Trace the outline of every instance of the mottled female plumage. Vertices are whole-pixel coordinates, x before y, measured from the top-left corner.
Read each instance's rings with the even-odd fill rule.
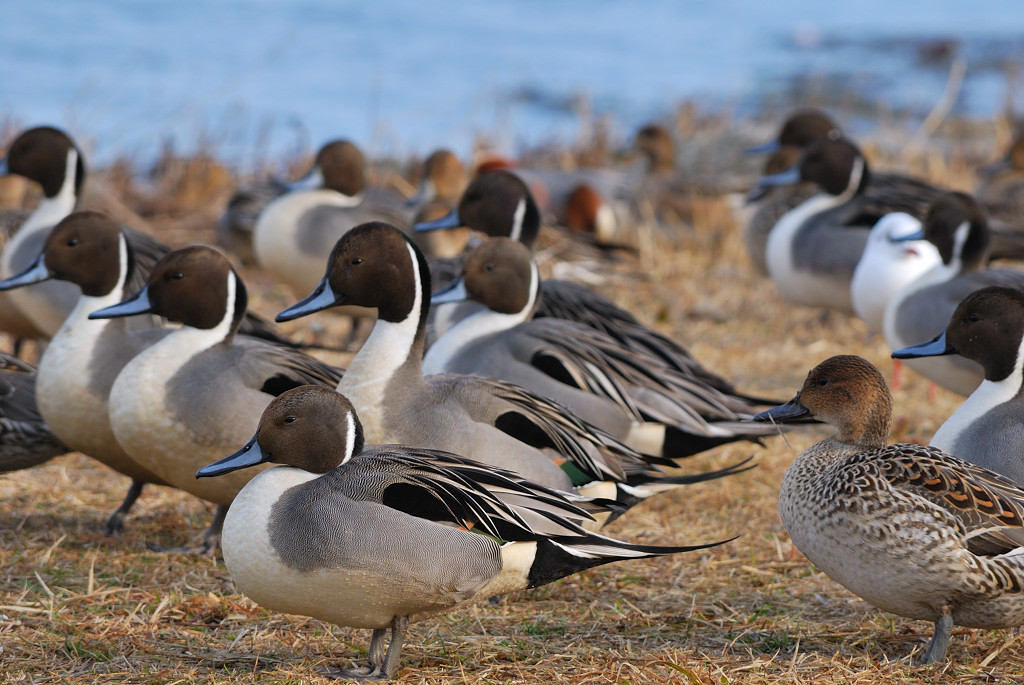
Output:
[[[812,369],[795,399],[754,418],[781,422],[817,419],[834,425],[837,433],[813,445],[796,459],[785,474],[779,494],[779,513],[796,547],[831,578],[879,608],[910,618],[934,621],[937,629],[922,660],[926,663],[944,660],[953,624],[987,629],[1024,625],[1024,492],[1008,479],[933,448],[912,444],[887,445],[891,421],[892,400],[881,373],[867,361],[857,356],[835,356]]]

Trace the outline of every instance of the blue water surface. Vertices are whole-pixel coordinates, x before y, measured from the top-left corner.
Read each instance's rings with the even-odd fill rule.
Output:
[[[51,122],[88,141],[92,157],[101,160],[124,154],[151,155],[168,139],[181,149],[211,144],[230,161],[243,166],[259,156],[309,149],[333,137],[350,137],[375,156],[423,153],[443,144],[465,154],[481,131],[505,152],[547,140],[572,140],[579,128],[576,104],[582,97],[597,115],[608,115],[622,138],[645,121],[669,116],[682,99],[750,111],[803,76],[923,114],[940,98],[949,71],[946,44],[968,63],[968,76],[955,107],[962,113],[989,117],[1002,109],[1022,78],[1006,73],[1024,57],[1024,13],[1018,0],[955,1],[921,0],[826,3],[815,0],[744,2],[737,0],[646,0],[642,2],[522,0],[351,2],[323,0],[224,0],[204,3],[175,0],[51,1],[8,3],[0,7],[0,114],[22,125]],[[928,62],[929,46],[938,48],[938,58]]]

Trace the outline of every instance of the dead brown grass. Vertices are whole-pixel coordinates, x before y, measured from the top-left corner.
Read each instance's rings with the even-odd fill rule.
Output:
[[[957,630],[947,665],[912,667],[909,658],[920,655],[933,627],[880,612],[835,584],[794,551],[776,514],[776,496],[783,472],[796,454],[823,434],[818,429],[773,439],[766,447],[734,445],[694,458],[694,468],[723,465],[753,452],[758,469],[648,501],[611,526],[608,533],[628,540],[666,544],[742,537],[702,553],[615,565],[413,626],[403,656],[400,681],[430,683],[855,683],[1024,682],[1024,641],[1013,631]],[[367,648],[367,633],[267,611],[237,593],[221,561],[149,552],[144,543],[174,544],[203,532],[212,509],[181,493],[156,487],[141,499],[122,539],[105,539],[98,530],[127,487],[126,481],[83,456],[71,454],[41,468],[0,477],[0,677],[4,682],[317,683],[316,667],[349,662]],[[749,391],[788,400],[812,365],[835,353],[859,353],[889,373],[888,349],[856,319],[786,305],[748,266],[739,231],[721,198],[694,198],[694,228],[675,250],[660,249],[642,254],[631,279],[610,279],[612,296],[643,319],[685,343],[699,359]],[[896,440],[926,440],[960,400],[941,390],[930,400],[927,382],[907,371],[903,386],[895,392]],[[907,164],[942,174],[951,186],[970,187],[962,163],[934,153]],[[289,302],[291,296],[251,273],[256,307],[270,315]],[[208,224],[187,233],[167,232],[175,243],[213,237]]]

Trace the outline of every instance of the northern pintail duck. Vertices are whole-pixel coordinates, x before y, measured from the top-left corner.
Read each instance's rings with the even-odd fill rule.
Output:
[[[643,177],[634,181],[632,189],[642,213],[654,219],[650,226],[661,229],[664,235],[672,235],[667,229],[687,225],[692,221],[694,210],[693,200],[695,192],[694,181],[683,176],[678,168],[676,145],[672,133],[660,124],[648,124],[639,128],[634,138],[634,148],[644,157],[646,168]]]
[[[292,185],[292,190],[267,205],[261,214],[253,230],[253,248],[257,262],[296,293],[307,293],[317,285],[322,270],[324,257],[343,234],[355,226],[368,221],[381,220],[408,226],[411,217],[398,196],[384,197],[382,191],[367,185],[365,159],[358,147],[349,141],[337,140],[326,144],[319,150],[312,169],[306,177]]]
[[[922,220],[931,205],[947,191],[919,179],[900,174],[875,170],[867,173],[865,161],[863,177],[856,190],[845,202],[828,207],[828,213],[822,213],[813,221],[851,228],[871,228],[882,216],[901,211]],[[765,191],[767,186],[787,185],[791,187],[798,182],[812,180],[824,189],[828,184],[840,189],[848,189],[848,185],[841,183],[840,178],[851,165],[836,149],[831,154],[813,153],[820,168],[803,175],[798,164],[786,172],[764,176],[750,197],[756,197]],[[833,147],[828,141],[847,140],[827,117],[814,124],[802,126],[799,130],[799,135],[786,137],[791,144],[802,148],[805,155],[812,154],[811,150]],[[992,258],[1024,259],[1024,240],[1010,227],[999,227],[993,231]],[[809,211],[824,212],[823,208],[813,205],[810,199],[785,216],[790,217],[799,210],[803,211],[803,220],[808,222]],[[847,253],[855,249],[852,243],[841,251]],[[838,267],[844,271],[849,264],[842,261]],[[807,124],[814,119],[813,115],[803,121]],[[858,150],[856,155],[863,161],[863,157]],[[832,195],[838,194],[841,190],[832,190]],[[854,239],[850,236],[844,243]]]
[[[278,314],[278,321],[293,319],[334,306],[352,303],[376,308],[379,317],[369,338],[351,362],[337,388],[358,408],[370,441],[378,443],[402,443],[444,450],[510,469],[535,482],[563,490],[587,485],[587,492],[632,503],[657,492],[693,480],[666,478],[651,462],[652,457],[642,457],[606,433],[587,424],[560,405],[506,382],[479,376],[452,374],[425,377],[422,368],[426,320],[430,305],[430,280],[425,258],[406,235],[385,223],[370,223],[355,228],[339,240],[329,258],[325,276],[315,291],[302,301]]]
[[[960,355],[979,364],[984,369],[984,380],[964,402],[940,427],[930,442],[934,447],[1004,475],[1024,487],[1024,463],[1020,448],[1024,441],[1024,397],[1022,393],[1022,370],[1024,363],[1024,293],[1016,289],[992,286],[971,293],[958,306],[945,330],[931,341],[897,350],[891,355],[899,359],[951,355]]]
[[[668,366],[659,356],[635,351],[604,333],[571,320],[548,318],[531,319],[532,311],[543,288],[538,269],[527,246],[507,238],[491,238],[466,256],[463,275],[446,290],[435,294],[430,303],[474,300],[485,308],[458,323],[428,349],[422,365],[425,374],[454,373],[474,374],[508,380],[560,403],[588,422],[602,428],[638,451],[676,459],[732,440],[757,438],[771,433],[739,422],[757,411],[747,399],[728,395]]]
[[[894,296],[926,272],[942,262],[939,252],[933,244],[924,239],[906,240],[907,236],[914,236],[920,234],[921,224],[919,220],[905,213],[899,212],[887,215],[878,221],[870,231],[863,253],[855,269],[851,283],[851,301],[854,312],[873,332],[882,333],[886,308]]]
[[[573,320],[608,334],[636,351],[654,354],[662,358],[671,366],[727,393],[735,393],[735,388],[726,380],[701,366],[687,350],[670,339],[641,324],[636,317],[586,286],[568,280],[545,279],[543,292],[532,314],[536,318],[548,317]],[[503,171],[493,171],[481,175],[470,184],[455,211],[439,220],[415,225],[415,231],[431,231],[464,225],[487,236],[512,238],[533,249],[541,227],[540,213],[528,188],[518,177]],[[445,304],[445,312],[432,317],[432,334],[437,338],[464,317],[481,309],[481,305],[473,303]],[[456,269],[449,269],[456,275],[461,272],[461,261]]]
[[[400,445],[364,445],[363,431],[352,404],[341,394],[309,386],[290,390],[273,401],[263,413],[255,436],[239,451],[198,471],[197,477],[214,476],[268,461],[280,464],[255,476],[237,496],[225,520],[223,542],[224,562],[238,588],[259,604],[274,610],[315,617],[338,625],[372,629],[368,666],[325,673],[337,678],[388,679],[395,675],[409,624],[500,594],[539,586],[585,569],[618,560],[656,556],[700,549],[718,544],[666,547],[630,544],[585,531],[580,524],[607,512],[606,504],[551,490],[523,479],[520,475],[439,451]]]
[[[36,127],[23,132],[12,142],[0,167],[0,172],[22,176],[38,183],[44,194],[38,206],[14,232],[0,254],[0,278],[8,278],[26,268],[39,253],[43,243],[52,228],[75,209],[84,183],[86,172],[82,152],[65,132],[51,127]],[[0,296],[7,305],[0,308],[4,316],[0,321],[0,328],[18,337],[52,337],[60,327],[78,299],[78,292],[70,284],[53,282],[30,290],[19,290]]]
[[[976,201],[965,193],[953,192],[945,195],[932,205],[918,233],[904,236],[903,240],[926,240],[937,248],[941,260],[895,294],[886,309],[883,325],[884,336],[891,349],[899,349],[931,338],[945,328],[959,303],[970,293],[990,285],[1000,285],[1024,290],[1024,271],[1013,269],[986,269],[990,240],[990,232],[985,214]],[[946,388],[965,396],[971,394],[982,380],[984,373],[978,364],[958,355],[938,358],[908,359],[906,363],[912,368]]]
[[[1024,624],[1024,492],[1009,479],[932,447],[910,444],[888,445],[893,401],[881,373],[867,361],[857,356],[835,356],[811,370],[798,394],[789,403],[758,415],[759,421],[798,422],[813,419],[832,424],[836,433],[805,450],[786,471],[779,494],[779,514],[795,546],[831,578],[878,608],[909,618],[936,622],[934,634],[922,659],[925,664],[945,659],[953,625],[981,628],[1002,628]]]
[[[783,298],[797,304],[851,311],[850,282],[863,250],[871,223],[861,216],[856,199],[869,180],[868,164],[854,143],[842,138],[816,141],[806,148],[798,165],[786,171],[760,178],[761,187],[808,182],[817,183],[819,192],[780,218],[772,228],[766,241],[765,262],[769,274]]]
[[[133,480],[125,502],[110,517],[105,527],[108,535],[122,532],[126,515],[146,483],[165,484],[162,479],[127,453],[114,436],[108,414],[109,393],[114,380],[128,360],[168,333],[156,318],[139,318],[131,322],[90,321],[87,316],[95,309],[120,302],[129,293],[140,287],[165,248],[143,234],[126,231],[106,216],[96,212],[75,212],[64,219],[50,232],[34,261],[21,273],[0,282],[0,289],[20,288],[53,279],[62,281],[80,291],[78,302],[50,342],[40,360],[35,392],[40,413],[53,432],[68,446],[91,457]]]
[[[794,112],[786,118],[776,137],[762,144],[747,148],[747,154],[771,154],[788,147],[802,149],[812,142],[823,139],[836,138],[842,135],[839,127],[828,114],[820,110],[812,108],[804,108]]]
[[[410,206],[422,207],[435,202],[447,204],[451,207],[457,203],[469,181],[467,172],[460,160],[452,151],[443,148],[434,151],[423,161],[417,193],[409,202]]]
[[[764,276],[769,276],[765,259],[765,251],[768,238],[772,228],[781,217],[815,195],[818,191],[816,184],[808,181],[789,186],[764,186],[749,194],[746,199],[747,204],[754,203],[754,207],[745,224],[743,235],[748,257],[758,273]],[[763,167],[763,175],[772,175],[789,169],[798,163],[803,149],[789,144],[770,155]]]
[[[744,239],[750,261],[761,275],[769,275],[765,259],[766,242],[772,228],[781,217],[813,196],[818,191],[814,182],[802,182],[784,186],[758,186],[747,197],[747,203],[756,203],[756,207],[744,226]],[[773,175],[796,166],[805,147],[813,141],[838,137],[841,133],[836,123],[825,113],[816,109],[801,109],[790,115],[784,122],[776,138],[759,145],[747,148],[746,154],[769,154],[762,171],[762,175]]]
[[[36,399],[36,371],[32,366],[13,356],[0,353],[0,473],[18,470],[42,464],[52,458],[71,451],[52,431],[39,414]]]
[[[194,245],[165,255],[154,267],[145,287],[124,301],[90,313],[89,318],[96,319],[154,314],[183,325],[138,353],[123,368],[110,388],[109,421],[116,439],[130,456],[169,484],[219,506],[218,513],[200,551],[210,551],[219,539],[219,523],[227,506],[252,474],[242,474],[213,481],[195,481],[195,470],[246,439],[270,400],[290,388],[315,382],[333,387],[341,376],[337,370],[292,348],[237,333],[248,303],[245,286],[224,255],[214,248]]]

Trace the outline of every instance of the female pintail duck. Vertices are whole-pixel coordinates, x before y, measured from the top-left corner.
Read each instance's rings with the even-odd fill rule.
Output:
[[[895,350],[929,339],[945,328],[957,306],[970,293],[990,285],[1000,285],[1024,290],[1024,271],[1013,269],[986,269],[990,240],[989,226],[983,210],[970,195],[953,191],[932,204],[919,232],[902,237],[906,241],[925,239],[937,248],[941,260],[893,296],[885,311],[883,331],[887,344]],[[971,394],[983,379],[983,369],[976,363],[959,355],[938,358],[908,359],[906,363],[917,371],[946,388],[965,396]]]
[[[681,372],[689,374],[725,393],[736,393],[735,389],[729,382],[703,367],[679,344],[643,325],[631,314],[586,286],[566,280],[545,279],[543,292],[534,310],[534,318],[548,317],[573,320],[601,331],[641,353],[653,353]],[[491,237],[506,237],[520,242],[532,249],[541,227],[540,214],[529,190],[519,178],[506,172],[492,171],[481,175],[470,184],[457,207],[451,214],[436,221],[416,224],[415,231],[430,231],[464,225]],[[442,305],[443,312],[432,318],[434,339],[441,336],[459,320],[482,309],[481,304],[467,303]],[[453,273],[461,273],[460,265]]]
[[[463,276],[431,299],[431,303],[473,300],[486,308],[459,322],[428,349],[423,362],[424,374],[451,373],[475,374],[508,380],[550,398],[639,451],[676,459],[726,442],[757,438],[771,433],[739,420],[750,417],[757,409],[744,398],[730,396],[677,372],[654,355],[638,353],[600,331],[566,319],[530,318],[542,288],[538,270],[526,245],[507,238],[491,238],[472,251],[465,260]]]
[[[1024,487],[1024,463],[1020,448],[1024,441],[1024,397],[1021,392],[1024,361],[1024,293],[1017,289],[993,286],[970,293],[958,306],[945,330],[932,341],[894,351],[891,356],[900,359],[958,354],[979,364],[984,369],[984,380],[956,411],[945,421],[932,438],[931,445],[948,453],[1002,474]]]
[[[19,175],[38,183],[43,191],[43,197],[38,206],[14,232],[0,254],[0,278],[8,278],[22,271],[38,254],[46,237],[54,226],[76,208],[86,174],[83,155],[75,143],[65,132],[49,127],[36,127],[23,132],[12,142],[0,167],[0,174],[7,173]],[[50,338],[55,334],[77,301],[78,293],[74,287],[65,283],[51,283],[29,291],[18,291],[5,294],[0,299],[0,329],[20,338]]]
[[[92,320],[152,313],[183,325],[137,354],[120,371],[109,392],[109,422],[116,439],[128,454],[169,484],[218,505],[218,514],[199,551],[209,551],[216,547],[224,510],[251,475],[196,482],[195,470],[246,437],[269,402],[286,389],[315,382],[333,387],[340,377],[340,372],[293,348],[237,334],[248,303],[245,286],[224,255],[213,247],[191,246],[165,255],[154,267],[146,286],[123,302],[90,313]]]
[[[40,415],[36,400],[36,371],[32,366],[13,356],[0,353],[0,473],[14,471],[39,465],[55,457],[71,451],[52,431]]]
[[[324,257],[343,234],[355,226],[368,221],[381,220],[408,226],[411,217],[400,198],[385,196],[381,190],[367,186],[365,158],[357,146],[347,140],[336,140],[328,143],[319,150],[312,168],[307,176],[290,187],[290,191],[267,205],[260,215],[253,230],[253,249],[257,262],[296,293],[307,293],[315,287],[322,271]]]
[[[666,477],[653,464],[673,462],[640,456],[605,432],[587,424],[561,406],[509,383],[484,377],[452,374],[424,377],[422,366],[426,320],[429,309],[430,280],[425,258],[406,235],[388,224],[370,223],[355,228],[339,240],[331,254],[323,281],[309,297],[278,314],[278,321],[291,320],[332,306],[352,303],[377,308],[377,322],[368,340],[351,362],[337,389],[351,399],[363,418],[368,438],[375,443],[402,443],[444,450],[510,469],[535,482],[564,490],[587,485],[586,492],[632,504],[663,489],[694,481],[688,476],[681,481]]]
[[[984,629],[1024,625],[1024,491],[1007,478],[934,448],[915,444],[887,444],[891,423],[892,399],[880,372],[866,360],[855,356],[833,356],[810,371],[800,391],[789,403],[758,415],[757,421],[796,422],[813,419],[831,423],[837,432],[803,452],[786,471],[779,494],[779,514],[795,546],[831,578],[880,609],[910,618],[935,622],[935,633],[922,659],[925,664],[945,659],[953,624]]]
[[[434,151],[423,162],[417,193],[409,201],[409,207],[419,208],[437,202],[453,206],[457,203],[468,183],[468,175],[465,168],[459,159],[452,151],[443,148]]]
[[[941,258],[935,246],[923,238],[914,240],[904,239],[920,233],[921,221],[907,214],[899,212],[887,215],[878,221],[870,231],[863,253],[855,269],[851,283],[851,302],[855,313],[873,332],[882,333],[886,308],[894,296],[926,272],[942,262]]]
[[[580,524],[606,512],[608,503],[588,500],[531,483],[516,474],[439,451],[398,445],[364,445],[362,428],[352,406],[342,394],[310,386],[290,390],[273,401],[262,414],[255,436],[239,451],[198,471],[197,477],[214,476],[269,461],[280,464],[255,476],[237,496],[225,520],[223,542],[225,564],[241,592],[272,610],[311,616],[344,626],[373,629],[367,667],[329,672],[335,678],[389,679],[395,675],[408,624],[513,590],[536,587],[585,569],[618,560],[656,556],[705,548],[718,544],[666,547],[630,544],[584,531]],[[385,652],[386,632],[391,629],[391,642]]]

